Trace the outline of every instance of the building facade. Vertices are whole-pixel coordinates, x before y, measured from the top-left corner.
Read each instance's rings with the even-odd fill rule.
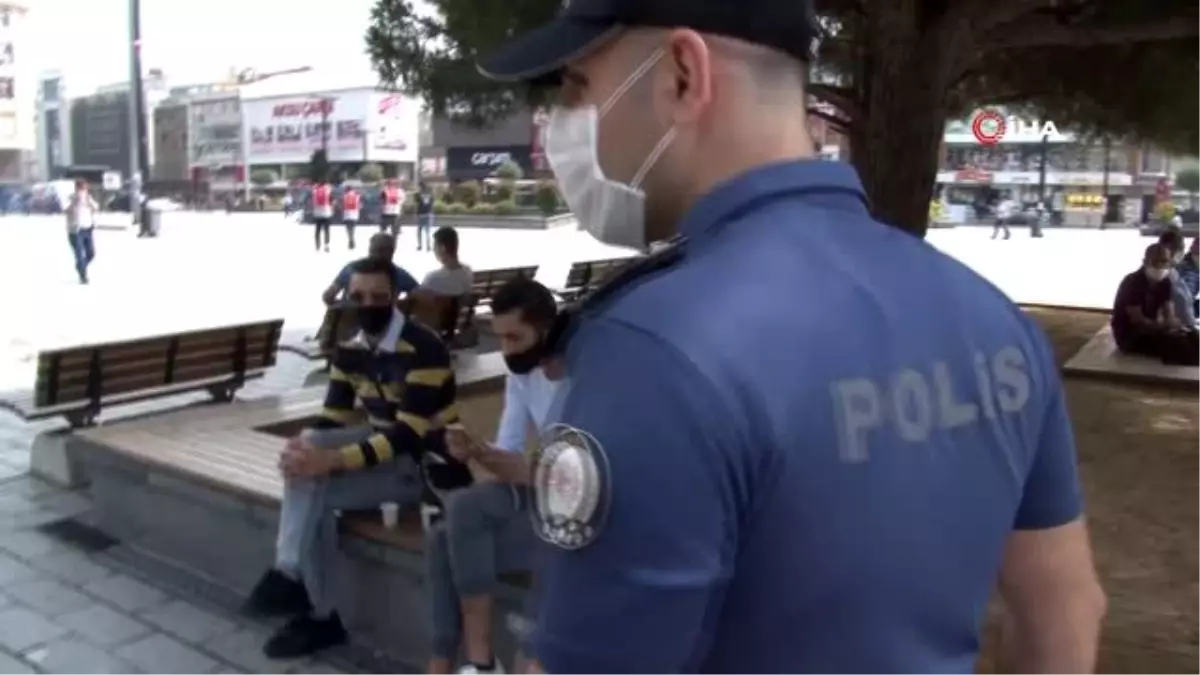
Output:
[[[150,175],[153,182],[188,182],[191,178],[191,169],[189,161],[189,105],[185,102],[168,99],[152,110],[152,143],[154,150]]]
[[[131,104],[128,89],[98,93],[74,99],[70,107],[70,129],[72,164],[118,171],[127,177],[132,155],[132,139],[130,133]]]
[[[1055,124],[1053,130],[1033,120],[1023,120],[1008,114],[1004,125],[1005,131],[996,143],[981,143],[973,130],[974,117],[949,122],[944,133],[937,182],[941,197],[947,204],[973,207],[1007,197],[1026,203],[1045,200],[1052,209],[1065,215],[1063,223],[1095,226],[1103,218],[1110,222],[1133,222],[1143,220],[1153,210],[1156,187],[1170,176],[1170,161],[1165,154],[1151,149],[1119,143],[1108,143],[1080,137],[1065,126]]]
[[[190,98],[187,104],[188,110],[189,145],[188,160],[191,179],[198,185],[215,192],[226,192],[239,190],[247,179],[242,104],[236,90],[223,90],[198,95]]]
[[[423,179],[455,182],[488,178],[503,163],[512,162],[521,167],[526,177],[531,178],[548,175],[548,169],[542,151],[542,142],[546,117],[533,109],[517,113],[483,128],[478,128],[456,122],[444,116],[431,116],[429,124],[427,143],[421,149],[421,175]]]
[[[35,178],[44,180],[60,178],[64,168],[72,163],[72,154],[70,129],[70,103],[62,76],[58,73],[47,73],[40,79],[37,106],[37,119],[38,137],[36,143],[38,167]]]
[[[365,163],[378,164],[387,176],[410,180],[414,175],[417,162],[420,105],[417,101],[397,93],[382,91],[372,87],[260,96],[245,95],[241,101],[246,163],[251,172],[259,168],[273,170],[283,181],[307,179],[313,153],[324,148],[335,178],[353,176]]]
[[[33,62],[29,59],[28,11],[24,4],[7,0],[0,2],[0,182],[22,182],[31,178],[36,172],[38,163],[35,151],[37,139],[37,100],[39,84]]]

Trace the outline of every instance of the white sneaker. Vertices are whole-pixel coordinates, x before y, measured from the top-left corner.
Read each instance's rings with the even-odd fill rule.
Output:
[[[506,672],[503,667],[502,663],[496,659],[492,668],[488,669],[482,669],[473,664],[467,664],[459,668],[457,672],[461,675],[474,675],[503,674]]]

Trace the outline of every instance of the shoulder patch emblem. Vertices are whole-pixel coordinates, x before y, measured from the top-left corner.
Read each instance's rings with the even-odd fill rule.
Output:
[[[592,435],[569,425],[555,424],[543,431],[539,448],[531,455],[532,483],[535,500],[530,512],[536,534],[543,540],[562,549],[573,550],[583,548],[596,539],[606,520],[611,500],[611,491],[607,458],[602,448]]]

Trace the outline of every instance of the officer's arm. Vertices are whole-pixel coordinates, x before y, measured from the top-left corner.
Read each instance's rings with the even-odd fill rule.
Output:
[[[397,454],[406,453],[416,457],[420,454],[424,439],[430,431],[458,421],[456,402],[456,384],[448,352],[439,340],[431,336],[429,340],[423,340],[412,358],[412,366],[405,378],[402,400],[397,410],[395,424],[385,432],[375,433],[359,443],[340,448],[340,468],[347,471],[368,468],[394,459]]]
[[[728,478],[736,443],[737,423],[722,407],[712,384],[672,347],[631,327],[610,323],[590,326],[570,367],[571,387],[560,421],[591,434],[609,463],[611,477],[610,510],[595,540],[580,550],[550,550],[538,575],[540,609],[534,654],[549,673],[687,672],[709,651],[714,617],[719,614],[723,592],[732,571],[738,533],[735,500]]]
[[[356,399],[356,392],[353,384],[348,375],[337,363],[338,358],[335,353],[334,362],[330,365],[329,378],[326,394],[322,411],[312,425],[314,429],[326,429],[341,428],[356,421],[355,405]]]
[[[1095,571],[1087,530],[1083,518],[1074,440],[1061,383],[1051,357],[1047,353],[1041,368],[1049,382],[1050,400],[1044,419],[1040,440],[1016,518],[1015,529],[1006,546],[999,586],[1008,616],[1006,649],[1011,661],[1005,667],[1012,672],[1094,672],[1101,623],[1105,610],[1105,598]]]

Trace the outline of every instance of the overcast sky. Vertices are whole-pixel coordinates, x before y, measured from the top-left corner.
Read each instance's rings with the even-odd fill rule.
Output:
[[[234,67],[253,67],[263,71],[308,65],[322,69],[345,69],[352,80],[360,80],[370,73],[369,61],[364,52],[363,37],[373,0],[142,0],[143,67],[163,69],[171,85],[211,81]],[[77,92],[128,79],[128,0],[25,0],[30,7],[31,40],[25,41],[36,71],[57,70],[62,71],[67,89]]]

